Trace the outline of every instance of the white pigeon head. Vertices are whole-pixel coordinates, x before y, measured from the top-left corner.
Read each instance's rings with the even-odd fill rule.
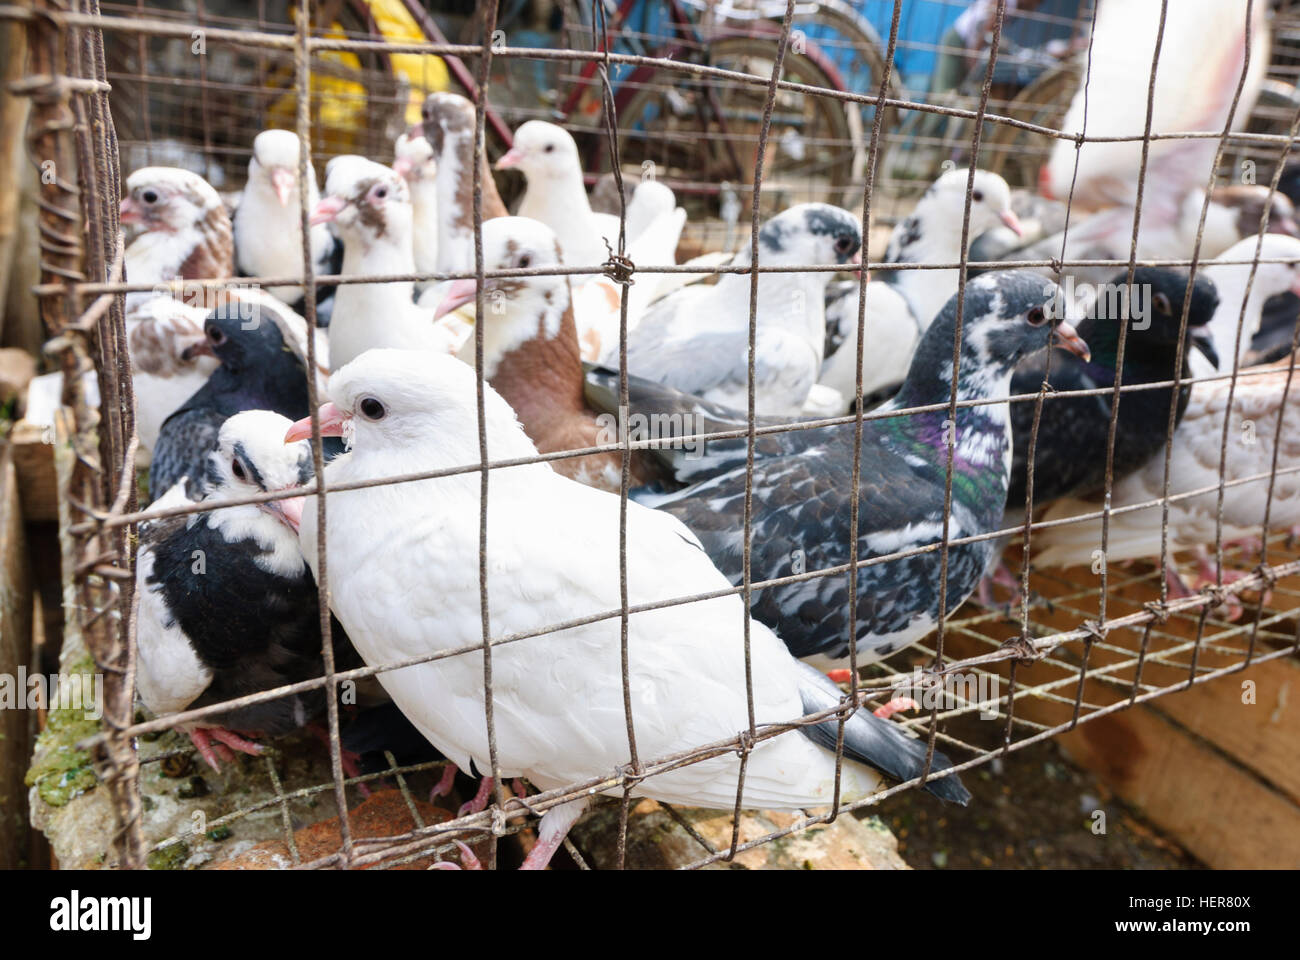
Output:
[[[399,136],[395,143],[395,159],[391,168],[408,182],[412,187],[421,182],[431,182],[437,178],[437,160],[432,146],[422,132],[422,128],[417,126]]]
[[[1000,224],[1009,228],[1019,236],[1023,232],[1018,218],[1012,209],[1011,191],[1005,180],[995,172],[976,169],[971,197],[969,238],[974,238]],[[917,206],[917,213],[928,223],[934,223],[937,229],[954,231],[959,237],[964,214],[969,171],[965,169],[954,169],[940,176],[928,189]]]
[[[861,226],[857,218],[845,210],[825,203],[808,203],[792,206],[763,224],[759,233],[759,265],[765,265],[852,264],[858,262],[862,239]],[[809,274],[828,283],[833,275],[831,271]],[[748,249],[741,252],[747,261]]]
[[[1259,260],[1291,260],[1285,263],[1259,263],[1255,270],[1252,286],[1252,299],[1259,301],[1289,291],[1300,295],[1300,239],[1283,234],[1265,233],[1261,244],[1256,236],[1250,236],[1229,247],[1218,259],[1229,263],[1206,262],[1202,268],[1222,287],[1226,278],[1232,277],[1243,291],[1259,244]],[[1232,302],[1224,301],[1223,305],[1233,314],[1232,321],[1234,329],[1241,305],[1239,298]],[[1234,266],[1230,261],[1244,261]]]
[[[256,185],[270,186],[281,206],[288,208],[296,207],[299,202],[298,197],[300,150],[300,141],[297,135],[291,131],[279,129],[264,130],[254,139],[249,166],[249,182]]]
[[[146,167],[132,173],[126,183],[126,194],[121,201],[120,223],[137,226],[144,232],[162,231],[175,233],[196,226],[213,213],[223,209],[220,197],[204,178],[187,170],[171,167]]]
[[[333,373],[329,386],[330,401],[319,410],[322,435],[343,437],[352,451],[351,462],[380,461],[392,467],[404,465],[419,469],[472,464],[479,460],[476,389],[477,374],[474,368],[448,354],[425,350],[371,349]],[[535,456],[537,452],[507,402],[489,385],[484,386],[485,419],[491,459],[507,459]],[[311,436],[310,417],[296,422],[284,436],[286,443]]]
[[[566,275],[541,275],[537,276],[486,278],[483,285],[484,305],[484,356],[486,377],[492,377],[500,358],[525,342],[535,338],[552,339],[558,335],[564,315],[570,305],[570,285]],[[484,271],[536,268],[559,268],[563,266],[562,250],[554,232],[541,222],[525,217],[503,217],[483,222]],[[477,283],[473,278],[453,281],[434,315],[438,318],[477,298]]]
[[[208,455],[204,480],[216,500],[288,489],[308,483],[314,474],[310,444],[304,440],[286,443],[284,437],[293,422],[280,414],[264,410],[250,410],[236,414],[225,421],[220,428],[217,447]],[[302,501],[299,497],[256,504],[257,508],[269,514],[292,529],[296,529]]]
[[[530,182],[560,180],[580,176],[582,170],[576,143],[570,133],[555,125],[544,121],[534,120],[522,124],[515,133],[512,148],[497,161],[496,170],[518,168]]]
[[[311,217],[311,224],[333,222],[345,242],[357,240],[367,245],[385,236],[398,243],[409,243],[412,229],[412,209],[410,191],[405,180],[392,169],[359,156],[344,156],[332,159],[327,168],[325,196],[316,204]]]
[[[456,142],[472,137],[476,124],[476,113],[474,104],[465,97],[449,92],[436,92],[428,95],[422,107],[423,133],[436,155],[441,155],[449,139]]]

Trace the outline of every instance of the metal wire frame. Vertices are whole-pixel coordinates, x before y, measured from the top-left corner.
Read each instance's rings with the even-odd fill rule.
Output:
[[[654,441],[624,441],[590,449],[501,462],[489,462],[485,451],[482,412],[483,370],[478,370],[481,456],[479,464],[364,483],[331,486],[336,491],[473,471],[481,472],[480,593],[483,618],[482,643],[390,664],[367,666],[353,671],[335,671],[328,640],[328,571],[325,568],[325,513],[328,495],[316,497],[321,538],[320,544],[322,627],[325,634],[325,676],[200,709],[133,725],[130,721],[134,613],[131,607],[133,537],[126,536],[134,524],[152,517],[219,509],[221,506],[276,499],[277,497],[325,491],[319,445],[319,422],[313,424],[314,456],[319,480],[301,490],[203,504],[202,506],[153,512],[134,509],[134,449],[136,448],[131,414],[130,376],[118,294],[132,285],[119,282],[121,249],[114,243],[106,244],[106,236],[116,221],[116,152],[112,150],[111,123],[100,123],[101,134],[107,132],[109,139],[100,142],[91,141],[83,130],[75,143],[66,138],[50,147],[75,156],[83,175],[80,182],[89,186],[82,195],[80,208],[74,212],[66,204],[75,187],[69,184],[53,184],[49,193],[65,201],[64,206],[43,208],[49,216],[63,221],[85,221],[99,232],[97,249],[86,250],[65,243],[66,236],[51,228],[46,250],[67,260],[68,266],[62,266],[51,257],[44,264],[46,276],[38,290],[47,323],[53,333],[81,330],[95,351],[84,351],[95,359],[101,380],[101,395],[107,400],[107,426],[98,435],[101,446],[108,445],[106,461],[112,469],[98,468],[91,495],[69,501],[85,519],[68,524],[68,532],[83,544],[83,555],[76,566],[77,581],[90,598],[86,611],[95,611],[87,618],[87,626],[97,629],[87,632],[87,643],[102,668],[118,679],[109,702],[116,703],[117,711],[108,715],[107,730],[87,743],[105,757],[104,780],[114,790],[115,808],[121,818],[122,831],[118,839],[119,859],[124,866],[139,865],[144,850],[139,828],[138,795],[133,781],[137,762],[130,744],[136,735],[174,727],[178,724],[229,709],[305,690],[327,689],[332,707],[329,714],[332,784],[320,786],[316,792],[332,789],[340,812],[342,850],[305,866],[385,864],[447,849],[446,839],[463,833],[487,835],[494,839],[513,829],[510,825],[594,790],[622,793],[623,812],[620,818],[620,863],[627,836],[627,799],[642,780],[676,766],[735,751],[744,757],[762,740],[811,722],[835,717],[841,725],[853,711],[894,686],[855,680],[851,693],[835,708],[785,724],[755,724],[751,691],[750,727],[735,737],[651,761],[638,761],[630,704],[625,706],[632,763],[610,775],[527,798],[502,797],[500,787],[493,809],[432,827],[421,826],[404,836],[373,841],[353,841],[348,828],[345,786],[356,781],[344,781],[340,765],[336,689],[340,682],[423,662],[480,651],[484,659],[484,689],[489,735],[493,738],[491,656],[496,646],[618,616],[623,624],[624,664],[622,682],[627,690],[626,623],[632,613],[739,592],[748,599],[752,590],[822,576],[847,575],[856,590],[855,570],[937,549],[945,556],[952,546],[1023,529],[1027,548],[1029,531],[1100,516],[1105,524],[1110,515],[1141,508],[1143,504],[1112,508],[1108,501],[1100,513],[1069,520],[1026,524],[1026,526],[975,537],[947,538],[937,544],[862,561],[857,559],[855,541],[849,565],[757,582],[752,579],[747,549],[744,576],[739,587],[639,606],[629,606],[626,592],[626,515],[621,525],[620,565],[624,576],[620,608],[513,636],[492,637],[489,618],[485,566],[486,561],[486,509],[490,470],[522,463],[554,460],[598,451],[621,450],[624,462],[623,509],[626,510],[627,462],[630,451],[655,445]],[[934,667],[927,674],[932,679],[961,670],[985,671],[996,663],[1009,662],[1011,673],[1006,697],[1006,733],[999,752],[963,746],[938,730],[939,720],[955,714],[947,710],[941,718],[936,706],[925,725],[930,749],[939,740],[968,748],[975,756],[936,777],[956,773],[1085,721],[1246,667],[1251,663],[1292,655],[1300,648],[1300,640],[1289,640],[1264,628],[1280,620],[1281,613],[1264,622],[1262,597],[1251,625],[1248,646],[1241,661],[1211,670],[1199,662],[1202,652],[1234,651],[1224,643],[1246,626],[1216,632],[1210,639],[1205,636],[1210,610],[1227,597],[1247,589],[1275,584],[1279,578],[1300,572],[1300,559],[1273,565],[1264,564],[1249,577],[1227,586],[1217,585],[1199,595],[1171,601],[1162,593],[1160,602],[1118,617],[1105,616],[1108,591],[1104,576],[1102,590],[1098,593],[1101,610],[1097,620],[1081,620],[1082,627],[1045,636],[1030,636],[1028,565],[1022,578],[1020,636],[984,655],[947,663],[943,658],[944,631],[964,630],[963,622],[950,622],[940,628],[933,651]],[[0,7],[0,14],[26,20],[42,51],[56,51],[63,38],[77,39],[91,51],[94,67],[84,71],[85,64],[69,64],[61,77],[56,54],[51,54],[50,70],[38,72],[26,92],[37,94],[38,119],[56,111],[49,106],[72,104],[74,109],[85,109],[88,101],[100,109],[107,120],[102,52],[96,53],[97,27],[166,35],[178,25],[133,21],[129,27],[98,16],[93,0],[55,9],[51,2],[36,12]],[[1130,664],[1136,669],[1128,697],[1108,705],[1084,702],[1084,680],[1107,678],[1110,682],[1120,683],[1113,675],[1118,667],[1087,668],[1087,655],[1094,649],[1127,650],[1112,643],[1112,635],[1142,627],[1140,646]],[[854,416],[798,424],[758,428],[753,416],[752,364],[756,314],[754,298],[758,272],[773,270],[759,263],[754,270],[734,269],[751,275],[750,414],[747,430],[698,435],[704,438],[745,437],[747,443],[746,529],[752,519],[751,493],[754,443],[757,437],[782,430],[798,430],[835,423],[855,424],[855,446],[862,444],[862,423],[880,416],[859,410]],[[1179,137],[1177,134],[1152,134],[1149,128],[1139,137],[1088,138],[1085,134],[1069,135],[985,113],[987,96],[982,99],[978,111],[934,107],[913,101],[886,98],[888,75],[882,79],[881,95],[856,99],[880,107],[906,107],[974,120],[977,139],[985,120],[1072,140],[1076,143],[1133,140],[1143,142],[1144,155],[1151,141]],[[1012,742],[1011,731],[1015,725],[1029,726],[1031,723],[1013,715],[1015,702],[1028,696],[1062,696],[1054,692],[1071,681],[1077,687],[1072,698],[1064,698],[1073,705],[1070,722]],[[1046,658],[1045,663],[1065,663],[1048,656],[1066,644],[1083,643],[1083,663],[1076,671],[1070,664],[1073,677],[1050,683],[1017,688],[1015,672],[1018,664]],[[883,797],[925,782],[930,773],[853,804],[838,803],[826,814],[741,845],[737,830],[725,852],[704,845],[708,855],[691,866],[701,866],[720,859],[733,858],[739,851],[816,823],[832,820],[839,813],[878,803]],[[479,58],[480,88],[487,94],[492,57],[527,57],[537,52],[553,58],[579,60],[591,56],[580,51],[524,51],[470,45],[415,45],[422,50],[450,51]],[[305,16],[291,42],[297,71],[297,87],[304,90],[309,84],[312,54],[346,42],[311,37]],[[1257,476],[1226,481],[1221,459],[1219,485],[1170,497],[1167,483],[1164,497],[1150,502],[1165,505],[1164,526],[1167,527],[1169,503],[1218,489],[1220,498],[1220,534],[1216,537],[1216,554],[1222,559],[1223,546],[1221,532],[1222,493],[1228,487],[1261,479],[1269,479],[1269,503],[1277,473],[1293,472],[1274,464],[1274,470]],[[1140,682],[1143,666],[1168,663],[1174,653],[1190,653],[1186,680],[1166,688]],[[1198,612],[1195,640],[1170,650],[1150,650],[1163,633],[1157,628],[1168,619]],[[549,271],[484,271],[481,250],[481,184],[475,184],[476,278],[482,287],[482,279],[497,275],[528,275],[537,273],[580,273],[582,268]],[[1216,138],[1221,158],[1225,143],[1231,140],[1257,144],[1283,144],[1284,157],[1295,137],[1295,123],[1289,136],[1191,132],[1188,138]],[[718,78],[750,83],[766,82],[768,117],[778,89],[793,89],[802,94],[841,95],[839,91],[807,90],[779,80],[779,56],[772,77],[764,80],[737,74]],[[880,139],[880,122],[873,124],[867,189],[863,192],[863,223],[870,226],[873,185]],[[1118,407],[1121,396],[1136,389],[1153,389],[1194,382],[1177,379],[1164,385],[1117,385],[1114,391],[1064,392],[1060,395],[1112,394],[1112,410]],[[69,404],[77,414],[81,436],[81,424],[93,432],[94,413],[75,395],[77,377],[68,376]],[[311,126],[306,97],[299,97],[298,127],[304,150],[300,171],[306,174]],[[1140,263],[1182,263],[1196,270],[1200,239],[1190,261],[1138,261],[1134,247],[1127,261],[1077,261],[1078,264],[1127,266],[1131,270]],[[909,410],[884,415],[908,415],[930,409],[946,409],[951,417],[959,407],[975,404],[958,401],[953,393],[948,404]],[[654,59],[621,57],[606,50],[599,55],[605,89],[608,91],[607,71],[612,62]],[[314,313],[314,287],[322,278],[312,276],[309,254],[306,263],[308,297],[306,312],[310,321]],[[751,208],[751,235],[756,236],[758,203],[763,181],[759,167],[753,187],[755,202]],[[33,123],[36,156],[47,145],[38,141],[61,130]],[[709,67],[654,61],[660,68],[709,73]],[[97,295],[89,307],[70,323],[63,318],[72,315],[67,304],[81,305],[87,296]],[[477,135],[480,149],[484,141],[484,97],[478,100]],[[276,782],[276,800],[287,821],[287,802],[299,793],[285,794]],[[917,268],[957,268],[963,277],[971,264],[965,256],[955,265],[917,265]],[[896,2],[890,40],[891,54],[897,40],[900,3]],[[398,768],[390,759],[390,770],[372,776],[405,775],[416,768]],[[1062,258],[1030,265],[1047,265],[1057,271],[1072,263]],[[1237,377],[1254,375],[1249,370],[1204,379],[1229,379],[1234,387]],[[788,3],[782,43],[788,43],[792,3]],[[1266,654],[1256,654],[1256,644],[1261,639],[1274,645]],[[736,810],[743,804],[743,769],[738,783]],[[970,180],[963,233],[969,232]],[[1041,402],[1042,392],[1012,399]],[[671,272],[670,268],[635,268],[644,272]],[[491,749],[493,773],[499,773],[495,748]],[[837,765],[842,762],[842,733],[837,745]],[[64,348],[65,359],[77,357],[76,348]],[[761,162],[766,134],[765,126],[758,153]],[[86,277],[107,276],[108,282],[87,281]],[[342,278],[343,282],[394,278]],[[990,57],[985,94],[995,57]],[[117,548],[96,549],[107,540]],[[1139,177],[1140,190],[1145,177],[1145,161]],[[947,467],[949,490],[951,484],[951,458]],[[107,629],[116,622],[122,626],[117,632]],[[1159,56],[1153,59],[1153,84]],[[1077,596],[1090,596],[1094,592],[1086,589]],[[859,315],[860,334],[866,315]],[[908,721],[909,726],[920,726],[921,720]],[[978,156],[978,140],[970,157]],[[861,387],[861,356],[857,378]],[[248,42],[248,34],[240,34],[241,42]],[[617,138],[609,131],[615,151]],[[386,50],[400,45],[380,44]],[[1270,189],[1276,191],[1277,173]],[[279,47],[281,38],[267,47]],[[1161,571],[1169,560],[1162,557]],[[1268,261],[1255,258],[1252,265]],[[1081,618],[1085,611],[1073,608]],[[215,30],[208,41],[216,42]],[[879,265],[884,270],[896,265]],[[790,269],[828,269],[816,267]]]

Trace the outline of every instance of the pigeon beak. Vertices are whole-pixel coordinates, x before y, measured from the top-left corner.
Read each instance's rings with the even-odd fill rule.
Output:
[[[471,278],[455,280],[448,289],[444,298],[438,306],[433,318],[437,320],[461,306],[475,300],[477,291],[477,282]]]
[[[1050,200],[1055,200],[1051,188],[1051,179],[1048,167],[1045,163],[1040,169],[1038,177],[1038,192],[1041,197]]]
[[[1278,217],[1270,217],[1266,232],[1295,237],[1300,237],[1300,232],[1295,221],[1289,216],[1282,216]]]
[[[1019,237],[1024,237],[1024,232],[1020,220],[1012,210],[1008,209],[1000,214],[999,217],[1003,224],[1013,231]]]
[[[282,206],[288,206],[296,181],[296,176],[294,172],[286,168],[275,168],[271,174],[271,181],[278,200]]]
[[[404,179],[408,179],[413,168],[413,164],[408,158],[398,158],[393,161],[392,170]]]
[[[312,212],[310,219],[310,225],[316,225],[332,221],[338,216],[347,205],[347,201],[334,197],[326,197],[319,200]]]
[[[1066,350],[1077,356],[1086,362],[1090,360],[1090,349],[1071,324],[1063,320],[1054,328],[1054,345]]]
[[[258,505],[296,533],[299,531],[305,502],[305,498],[300,496],[270,501]]]
[[[321,436],[343,437],[346,423],[350,418],[350,414],[346,413],[331,402],[326,402],[319,409]],[[284,442],[288,443],[312,438],[311,416],[307,416],[293,423],[285,435]]]
[[[495,169],[500,170],[510,169],[518,166],[522,161],[524,157],[523,151],[517,147],[512,147],[509,151],[500,158],[495,165]]]
[[[1216,369],[1220,367],[1220,359],[1214,347],[1213,341],[1206,326],[1190,329],[1192,343],[1196,345],[1210,362],[1214,365]]]
[[[1290,288],[1290,292],[1300,297],[1300,268],[1296,268],[1297,270],[1296,274],[1293,280],[1293,284]]]
[[[120,224],[139,224],[143,219],[144,211],[133,197],[129,196],[121,201],[120,207],[119,220]]]

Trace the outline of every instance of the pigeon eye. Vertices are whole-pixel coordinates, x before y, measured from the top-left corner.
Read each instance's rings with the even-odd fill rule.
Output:
[[[388,192],[387,187],[380,186],[376,189],[374,195],[378,199],[382,199],[386,197]]]
[[[982,202],[984,198],[983,192],[979,190],[972,191],[972,200],[975,202]]]
[[[1034,307],[1027,313],[1027,320],[1030,325],[1036,327],[1043,325],[1046,321],[1046,315],[1043,307]]]
[[[231,467],[232,473],[237,479],[246,480],[246,472],[241,462],[237,459],[232,461]]]
[[[371,397],[365,397],[360,401],[359,408],[361,413],[368,419],[374,421],[379,421],[385,416],[386,410],[383,404],[375,398]]]
[[[140,195],[142,201],[147,204],[153,204],[157,202],[159,198],[159,194],[154,189],[145,189]]]
[[[549,153],[553,152],[555,148],[554,144],[547,144],[544,148],[544,152]]]
[[[848,252],[852,245],[852,239],[847,236],[841,236],[836,240],[835,247],[836,252],[842,254]]]
[[[531,264],[531,255],[525,254],[518,259],[518,268],[528,268]]]
[[[208,328],[207,334],[210,341],[213,345],[222,345],[227,339],[223,331],[216,327]]]

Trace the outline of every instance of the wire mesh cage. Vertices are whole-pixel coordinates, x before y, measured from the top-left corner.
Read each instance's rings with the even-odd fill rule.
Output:
[[[1227,5],[1233,29],[1211,125],[1154,125],[1163,38],[1175,4],[1145,3],[1147,88],[1129,91],[1134,128],[1089,135],[1088,95],[1107,96],[1096,40],[1107,0],[968,4],[919,0],[431,5],[412,1],[225,4],[207,0],[36,0],[0,11],[27,30],[28,155],[41,172],[39,304],[66,411],[57,457],[68,609],[65,649],[88,651],[80,669],[103,676],[103,724],[74,728],[114,820],[102,852],[111,866],[202,864],[233,831],[247,842],[282,841],[284,852],[256,865],[390,867],[477,858],[496,866],[503,837],[523,840],[518,853],[561,847],[578,867],[625,865],[632,805],[648,796],[696,843],[688,867],[713,866],[916,788],[956,792],[961,775],[1048,738],[1300,651],[1293,521],[1289,408],[1297,334],[1293,306],[1272,353],[1251,354],[1250,293],[1259,271],[1300,261],[1264,252],[1265,237],[1294,229],[1282,191],[1297,124],[1294,8],[1252,0]],[[311,248],[312,201],[305,189],[280,214],[302,242],[301,273],[133,279],[119,230],[126,178],[140,167],[183,167],[232,199],[245,185],[259,132],[279,127],[299,134],[298,177],[354,154],[389,164],[399,137],[434,139],[427,98],[449,90],[472,101],[472,159],[457,198],[467,237],[460,268],[370,271],[323,265]],[[489,457],[493,283],[562,276],[566,293],[594,274],[613,293],[602,348],[609,406],[619,418],[637,409],[628,345],[637,284],[740,277],[749,290],[734,363],[742,374],[729,414],[714,406],[667,437],[641,439],[625,430],[508,459]],[[282,318],[255,290],[298,283],[292,321],[275,320],[304,368],[312,467],[291,485],[256,493],[150,506],[140,488],[141,420],[132,381],[142,369],[125,298],[160,293],[219,311],[241,297]],[[321,653],[308,675],[151,715],[138,708],[141,621],[155,580],[136,566],[150,527],[242,505],[281,505],[304,498],[322,533],[303,553],[318,579]],[[335,483],[326,464],[326,340],[316,329],[324,290],[419,284],[472,283],[477,459]],[[473,580],[475,641],[433,641],[400,657],[359,656],[336,641],[366,628],[331,604],[356,571],[329,561],[335,501],[451,482],[474,484],[474,553],[451,558]],[[1014,269],[1050,293],[1031,321],[1072,337],[1062,296],[1100,275],[1131,291],[1150,267],[1184,271],[1170,310],[1178,344],[1173,376],[1128,383],[1129,300],[1109,359],[1113,382],[1061,390],[1050,362],[1026,392],[966,392],[960,372],[991,282]],[[612,464],[614,594],[536,605],[567,617],[496,615],[494,552],[516,535],[492,524],[492,488],[523,463],[565,464],[599,456]],[[522,180],[493,177],[486,163],[510,164],[520,123],[545,119],[573,135],[587,183],[619,224],[601,263],[493,265],[483,238],[495,206],[524,192]],[[639,686],[636,623],[725,597],[736,598],[737,695],[749,722],[724,731],[679,704],[664,723],[716,735],[671,737],[667,756],[638,751],[638,711],[656,709]],[[726,462],[733,486],[698,533],[732,586],[637,601],[646,529],[629,509],[639,458],[698,442]],[[579,745],[545,771],[517,761],[517,694],[512,653],[584,634],[603,630],[602,679],[626,756],[583,764]],[[798,274],[851,297],[837,326],[847,379],[842,408],[764,413],[761,278]],[[345,745],[357,689],[404,673],[450,671],[460,661],[483,742],[468,767],[426,715],[415,723],[446,758],[384,747],[377,767],[353,769]],[[200,761],[182,734],[239,709],[298,700],[322,727],[327,753],[301,735],[240,765],[241,789],[179,807],[156,792],[163,779],[186,783]],[[933,348],[945,378],[935,399],[914,390],[880,406],[872,287],[909,276],[949,311],[948,341]],[[838,642],[839,692],[788,717],[755,714],[765,632],[824,616]],[[1097,489],[1064,514],[1034,494],[1057,470],[1034,459],[1053,405],[1071,397],[1095,402],[1103,436]],[[843,532],[831,549],[775,525],[770,464],[796,462],[833,435],[843,447],[827,529]],[[833,777],[796,817],[742,830],[741,811],[756,806],[764,749],[803,737],[829,756]],[[861,258],[765,264],[764,223],[805,202],[842,207],[860,232]],[[1246,240],[1245,279],[1216,372],[1185,370],[1198,270]],[[863,453],[920,423],[940,499],[898,526],[929,531],[913,538],[856,533],[906,500]],[[852,797],[855,719],[873,711],[921,752],[913,776]],[[636,183],[666,184],[686,213],[671,263],[638,262],[627,228]],[[1031,215],[1015,205],[1053,197],[1061,219],[1032,246],[990,247],[976,229],[982,171],[1000,175],[1008,193],[1002,223],[1020,231]],[[927,189],[941,174],[960,177],[951,257],[898,258]],[[1125,483],[1120,409],[1155,396],[1158,450],[1144,466],[1148,487]],[[887,570],[934,597],[928,630],[891,637],[877,620],[898,598],[872,594]],[[994,518],[973,520],[970,432],[1001,409],[992,440],[1001,486]],[[666,781],[728,762],[699,803],[732,813],[725,836],[707,836]],[[1079,173],[1088,148],[1133,148],[1132,195],[1117,199]],[[599,794],[613,811],[614,854],[602,858],[564,836],[573,816]],[[1202,412],[1218,456],[1196,486],[1177,441],[1184,408]],[[484,779],[477,801],[455,817],[432,810],[420,795],[447,787],[455,765]],[[380,782],[398,785],[404,828],[371,830],[357,807]],[[1029,412],[1027,477],[1002,514],[1012,459],[1010,406]],[[831,580],[842,590],[825,613],[779,599]],[[309,850],[294,825],[333,817],[336,843]],[[977,593],[973,568],[1005,546],[1006,577]],[[1146,516],[1157,550],[1126,555],[1127,519]],[[1164,163],[1194,169],[1186,194],[1166,198]],[[1138,241],[1147,212],[1187,247]],[[830,361],[829,309],[818,307],[817,362]],[[685,474],[669,494],[715,489]],[[1121,249],[1102,251],[1097,215]],[[1071,562],[1044,566],[1042,542]],[[1255,520],[1233,519],[1244,495]],[[1192,514],[1197,533],[1170,532]],[[1188,559],[1204,576],[1187,588]],[[1249,187],[1249,202],[1217,191]],[[808,493],[777,504],[797,511]]]

